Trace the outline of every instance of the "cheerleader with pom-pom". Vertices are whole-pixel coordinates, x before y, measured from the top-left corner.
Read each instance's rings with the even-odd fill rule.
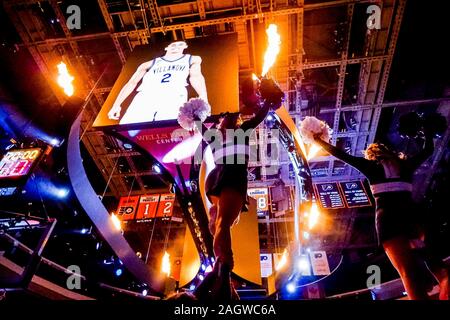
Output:
[[[309,143],[313,142],[319,145],[333,156],[347,163],[365,175],[369,181],[372,192],[376,201],[376,228],[378,239],[390,260],[399,273],[406,290],[410,299],[428,299],[428,295],[420,269],[423,262],[418,260],[411,247],[410,241],[418,237],[417,226],[410,217],[414,210],[412,196],[412,179],[414,171],[433,153],[434,147],[432,129],[427,127],[424,128],[426,140],[423,150],[413,157],[407,158],[402,154],[398,154],[390,150],[384,145],[380,143],[370,144],[366,150],[364,158],[352,156],[328,143],[330,130],[327,124],[313,117],[308,117],[300,124],[300,132],[305,142]],[[448,299],[448,271],[443,269],[435,275],[440,281],[441,292],[440,299]]]
[[[253,131],[266,117],[270,109],[280,108],[284,94],[272,80],[261,79],[260,92],[263,102],[262,107],[258,110],[253,118],[243,122],[239,113],[227,113],[218,124],[216,129],[220,131],[224,142],[222,148],[215,148],[214,152],[215,168],[211,171],[206,180],[205,187],[207,197],[213,205],[210,211],[210,230],[213,235],[213,247],[216,260],[213,271],[208,274],[200,286],[196,289],[195,294],[200,300],[207,299],[214,301],[225,301],[238,298],[230,283],[230,274],[234,265],[233,254],[231,244],[231,227],[238,218],[241,211],[246,210],[247,200],[247,194],[249,150],[249,131]],[[186,103],[181,109],[178,119],[180,124],[186,129],[191,129],[206,119],[204,108],[190,106]],[[246,139],[234,139],[236,135],[230,133],[240,128],[245,134]],[[203,124],[201,130],[208,130]]]

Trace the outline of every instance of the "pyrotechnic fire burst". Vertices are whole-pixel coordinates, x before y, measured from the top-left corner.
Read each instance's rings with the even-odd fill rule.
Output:
[[[75,78],[69,74],[67,67],[65,63],[61,62],[61,63],[57,65],[59,74],[58,76],[57,83],[62,87],[64,91],[67,96],[72,96],[74,92],[74,88],[72,84],[73,79]]]
[[[265,76],[276,60],[276,58],[280,50],[280,46],[281,42],[280,36],[278,33],[276,24],[270,24],[266,31],[268,38],[268,46],[264,56],[264,62],[261,76]]]
[[[170,274],[170,268],[171,270],[170,263],[170,256],[166,250],[162,259],[162,264],[161,269],[162,267],[162,272],[166,274],[168,277]]]

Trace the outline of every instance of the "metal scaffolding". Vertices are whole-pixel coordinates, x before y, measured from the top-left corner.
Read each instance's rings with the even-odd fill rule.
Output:
[[[85,15],[98,15],[99,25],[104,23],[105,29],[97,32],[86,30],[75,33],[66,26],[66,15],[62,8],[67,1],[5,0],[4,7],[22,40],[21,46],[27,48],[61,104],[66,100],[53,79],[53,70],[59,61],[66,61],[83,81],[86,87],[77,89],[83,94],[92,89],[100,71],[88,61],[96,55],[83,52],[80,47],[100,41],[110,44],[104,49],[118,62],[113,73],[117,75],[130,52],[136,45],[150,43],[153,36],[158,33],[184,39],[234,31],[238,36],[239,65],[242,73],[256,70],[258,61],[256,28],[259,23],[277,22],[282,38],[282,53],[271,73],[287,93],[286,106],[297,123],[304,115],[331,115],[329,124],[333,129],[332,142],[336,143],[340,139],[348,139],[351,154],[360,154],[367,144],[374,141],[382,108],[391,106],[383,102],[404,11],[406,0],[385,0],[378,2],[382,10],[381,30],[364,30],[363,46],[360,54],[354,52],[352,38],[355,28],[366,28],[355,24],[357,8],[367,8],[373,1],[346,0],[324,1],[308,4],[301,0],[294,1],[280,0],[233,0],[207,1],[201,0],[162,5],[155,0],[97,0],[97,12],[86,12]],[[142,181],[143,177],[156,175],[150,169],[138,170],[133,156],[138,154],[134,151],[127,150],[117,140],[93,129],[92,124],[111,87],[110,83],[94,89],[94,98],[89,101],[82,123],[82,141],[104,179],[109,182],[109,190],[104,194],[118,197],[129,194],[145,194],[156,191]],[[321,157],[319,161],[327,163],[318,170],[312,169],[316,181],[339,181],[362,178],[360,174],[348,166],[338,171],[333,157]],[[36,8],[43,3],[48,3],[64,35],[50,35],[45,32],[48,22],[36,13]],[[305,72],[312,72],[327,79],[332,78],[336,80],[321,84],[317,81],[313,90],[318,101],[307,100],[302,91],[306,82],[310,81]],[[344,100],[347,85],[354,85],[349,78],[349,67],[359,66],[356,99],[350,104]],[[341,128],[340,124],[346,112],[353,112],[356,125],[353,131]],[[336,32],[336,37],[343,37],[338,49],[331,46],[332,41],[327,42],[329,30]],[[123,158],[131,169],[130,173],[117,171],[118,158]],[[312,109],[304,110],[302,103],[319,106]],[[355,216],[350,215],[348,219],[351,224]],[[321,87],[328,88],[320,93]]]

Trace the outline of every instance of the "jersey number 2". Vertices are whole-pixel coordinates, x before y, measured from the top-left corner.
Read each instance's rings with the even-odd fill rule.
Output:
[[[164,74],[162,79],[161,82],[162,83],[168,83],[171,76],[171,74],[169,73],[165,73],[167,74]]]

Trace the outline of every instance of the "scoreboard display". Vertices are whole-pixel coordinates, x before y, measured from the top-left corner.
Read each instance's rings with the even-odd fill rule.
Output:
[[[31,149],[9,150],[3,157],[0,162],[0,179],[11,178],[26,176],[30,171],[36,161],[42,153],[42,149],[38,148],[31,148]]]
[[[0,186],[5,187],[15,187],[22,183],[26,179],[39,160],[44,151],[40,148],[30,148],[26,149],[19,149],[9,150],[0,160]]]

